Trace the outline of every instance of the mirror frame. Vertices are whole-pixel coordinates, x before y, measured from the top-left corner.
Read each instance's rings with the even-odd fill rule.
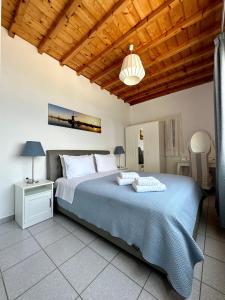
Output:
[[[214,145],[213,141],[209,133],[208,132],[208,131],[200,129],[201,130],[196,130],[196,131],[192,133],[191,138],[190,136],[188,146],[189,152],[197,153],[195,152],[193,152],[191,148],[191,140],[195,133],[200,132],[201,132],[205,133],[208,137],[210,141],[210,147],[208,152],[206,153],[210,153],[212,148],[211,145],[212,143],[214,147]]]

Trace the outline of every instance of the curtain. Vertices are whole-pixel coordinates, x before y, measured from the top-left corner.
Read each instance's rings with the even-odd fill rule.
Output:
[[[214,84],[215,124],[216,150],[217,165],[216,172],[216,198],[217,210],[219,215],[221,227],[225,228],[225,33],[221,33],[215,40],[214,66]]]
[[[181,142],[180,132],[181,134],[181,124],[180,115],[176,115],[176,116],[169,117],[165,119],[164,118],[165,126],[165,153],[166,157],[176,157],[180,155],[181,149],[180,150],[181,146],[180,144]]]

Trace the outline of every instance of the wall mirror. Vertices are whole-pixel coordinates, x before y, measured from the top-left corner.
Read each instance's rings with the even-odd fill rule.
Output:
[[[208,133],[204,131],[196,131],[192,136],[190,141],[190,145],[189,146],[191,151],[196,153],[200,153],[204,152],[205,153],[209,153],[209,152],[211,148],[211,139]]]

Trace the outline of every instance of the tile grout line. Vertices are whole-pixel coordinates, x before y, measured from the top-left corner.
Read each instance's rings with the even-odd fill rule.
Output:
[[[17,244],[30,238],[32,237],[30,236],[27,237],[16,242],[12,244],[11,244],[8,246],[4,248],[0,249],[0,252],[9,248]]]
[[[8,294],[4,280],[3,275],[1,270],[0,268],[1,277],[3,285],[5,292],[7,300],[9,300],[9,298]]]
[[[42,250],[47,256],[49,258],[56,268],[55,270],[58,270],[63,277],[68,283],[77,294],[79,296],[80,296],[80,292],[79,294],[77,290],[76,292],[76,290],[69,281],[64,275],[57,265],[55,263],[48,254],[42,246],[35,238],[34,235],[33,237],[40,246]],[[83,248],[78,251],[74,256],[79,253],[79,252],[85,248],[84,246]],[[29,288],[30,290],[33,286]],[[70,257],[67,261],[70,259],[71,259]],[[66,262],[65,260],[64,264]],[[44,278],[40,279],[43,280],[43,279]]]
[[[107,262],[106,266],[99,272],[87,286],[82,290],[81,295],[82,295],[83,294],[86,289],[87,291],[87,289],[95,280],[95,278],[96,280],[98,276],[110,265],[112,260],[110,262],[109,260],[108,262],[104,257],[104,261],[105,259]],[[120,252],[118,252],[114,257],[113,259],[117,257],[118,256]],[[82,298],[83,300],[83,297],[81,296]]]
[[[208,200],[207,204],[206,215],[206,221],[205,219],[206,224],[205,228],[204,241],[203,253],[205,256],[205,249],[206,239],[206,235],[208,220],[208,215],[209,201],[209,197],[207,197],[207,202]],[[204,260],[202,266],[201,278],[200,283],[199,299],[200,300],[201,298],[202,287],[203,281],[202,282],[203,276],[204,264]]]
[[[43,249],[40,249],[35,252],[26,257],[13,265],[2,271],[2,273],[4,273],[11,269],[12,268],[23,262],[27,259],[30,258],[42,250]]]
[[[140,296],[144,289],[146,291],[144,288],[148,280],[149,279],[152,272],[152,270],[150,270],[150,273],[149,273],[145,282],[136,300],[138,300]],[[148,292],[148,293],[154,297],[155,298],[152,294]]]

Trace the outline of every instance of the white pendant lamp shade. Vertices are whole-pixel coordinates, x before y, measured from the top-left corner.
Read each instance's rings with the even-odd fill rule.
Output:
[[[145,71],[142,64],[140,57],[136,54],[133,54],[131,53],[124,58],[123,62],[119,76],[119,79],[125,84],[130,86],[138,84],[144,77],[145,75]],[[130,45],[130,51],[134,50],[133,49],[133,45]]]

